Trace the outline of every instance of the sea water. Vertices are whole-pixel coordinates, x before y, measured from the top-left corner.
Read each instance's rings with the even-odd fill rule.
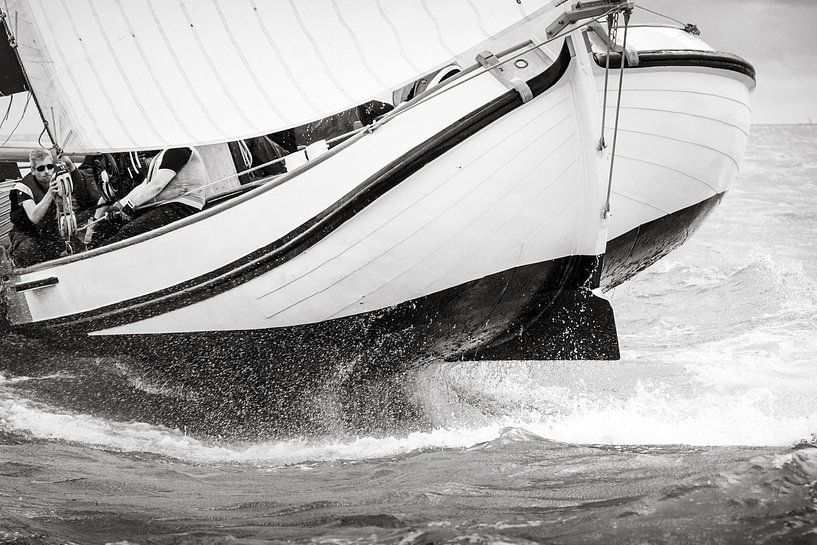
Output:
[[[607,295],[615,310],[623,357],[615,362],[516,362],[434,363],[392,378],[355,402],[357,412],[379,412],[378,396],[401,397],[412,408],[411,416],[388,415],[388,425],[358,430],[348,424],[348,405],[330,386],[314,394],[314,418],[323,423],[320,433],[278,437],[195,428],[197,393],[141,375],[124,360],[72,358],[11,335],[0,339],[0,543],[40,544],[75,543],[388,543],[398,545],[441,543],[817,543],[817,126],[754,126],[743,170],[719,209],[683,247]]]

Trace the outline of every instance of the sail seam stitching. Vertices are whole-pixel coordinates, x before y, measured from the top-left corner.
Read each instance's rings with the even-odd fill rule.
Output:
[[[288,77],[289,82],[295,87],[300,97],[310,109],[320,112],[320,108],[311,100],[308,93],[304,90],[295,77],[290,66],[286,61],[284,56],[273,39],[267,26],[261,14],[259,9],[254,0],[250,0],[251,5],[255,14],[256,21],[264,36],[268,44],[274,52],[280,65],[283,67]]]
[[[122,65],[121,62],[112,45],[104,24],[100,20],[98,12],[91,3],[91,0],[85,0],[92,13],[100,34],[105,42],[111,56],[127,88],[132,100],[142,115],[143,120],[163,146],[167,146],[167,141],[160,133],[154,124],[152,118],[136,95],[132,83],[127,75],[127,72]]]
[[[235,96],[230,92],[212,58],[207,51],[202,40],[201,36],[193,22],[183,0],[179,0],[179,4],[189,25],[190,30],[198,45],[202,55],[209,65],[212,77],[219,85],[235,111],[246,125],[256,131],[259,130],[246,115],[239,106]],[[174,57],[176,53],[171,50],[171,53]]]
[[[335,86],[339,93],[343,95],[347,102],[351,103],[356,102],[346,91],[334,75],[327,60],[321,53],[317,43],[313,35],[308,30],[297,7],[294,2],[290,0],[289,3],[299,25],[304,35],[312,45],[313,51],[321,64],[326,74]]]
[[[133,38],[134,44],[141,57],[145,67],[151,78],[158,93],[162,98],[168,110],[180,127],[191,140],[195,140],[195,137],[180,117],[176,109],[172,105],[159,80],[152,65],[149,61],[145,52],[126,14],[122,5],[122,0],[116,0],[117,5],[129,32]]]
[[[90,119],[98,136],[106,145],[110,147],[110,143],[92,113],[89,105],[85,99],[84,95],[79,90],[79,86],[73,73],[71,70],[66,70],[67,77],[74,87],[75,93],[72,95],[78,97],[79,102],[85,110],[86,117]],[[61,48],[56,48],[63,66],[67,66],[67,62]],[[47,18],[42,18],[48,27],[50,35],[54,35],[53,29],[50,24]],[[64,86],[62,78],[52,78],[60,83],[59,85]],[[45,9],[40,4],[40,11]],[[30,3],[33,7],[34,0]]]
[[[258,90],[264,97],[269,107],[273,110],[280,120],[284,121],[288,124],[292,124],[291,119],[287,118],[278,108],[267,90],[262,84],[255,73],[246,56],[241,49],[237,42],[225,16],[223,11],[220,6],[218,0],[212,0],[213,5],[218,13],[227,34],[232,45]]]

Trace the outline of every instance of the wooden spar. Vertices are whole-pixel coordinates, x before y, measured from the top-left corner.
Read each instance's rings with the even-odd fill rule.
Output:
[[[613,11],[631,11],[633,7],[633,2],[621,0],[596,0],[598,1],[578,2],[569,10],[562,15],[553,23],[547,27],[546,34],[548,38],[554,37],[566,27],[569,25],[585,19],[593,19],[607,14]]]

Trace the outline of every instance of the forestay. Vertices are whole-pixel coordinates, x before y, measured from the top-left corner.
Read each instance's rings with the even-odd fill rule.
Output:
[[[250,137],[313,121],[363,102],[397,88],[467,52],[472,64],[477,45],[515,25],[533,25],[532,15],[560,2],[551,0],[273,0],[80,0],[9,0],[6,9],[29,80],[57,143],[70,152],[85,152],[159,148],[177,144],[206,144]]]

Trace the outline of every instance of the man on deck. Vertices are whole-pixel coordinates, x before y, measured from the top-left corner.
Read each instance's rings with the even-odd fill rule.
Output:
[[[55,196],[57,192],[57,186],[54,174],[56,166],[50,151],[43,149],[34,149],[28,154],[31,172],[13,187],[9,194],[11,206],[10,218],[14,226],[9,234],[11,242],[11,255],[17,267],[27,267],[43,261],[57,258],[67,249],[60,236],[56,216]],[[82,186],[82,180],[76,166],[70,158],[64,155],[59,157],[68,168],[75,187]]]
[[[101,245],[110,244],[154,229],[186,217],[201,210],[205,203],[204,187],[207,183],[208,175],[202,158],[198,151],[190,146],[163,150],[151,160],[146,179],[108,209],[108,216],[128,222],[115,234],[105,239]]]

